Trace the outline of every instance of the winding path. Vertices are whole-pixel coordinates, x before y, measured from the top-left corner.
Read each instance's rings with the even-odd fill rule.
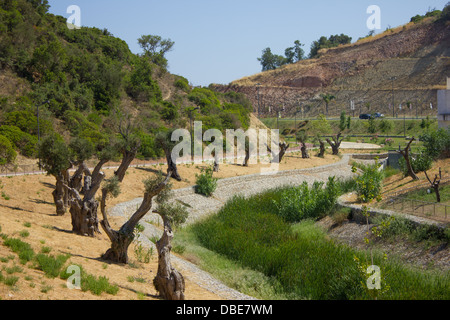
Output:
[[[281,171],[272,175],[264,175],[258,174],[222,179],[218,181],[218,185],[213,197],[208,198],[195,193],[194,187],[174,190],[173,200],[188,205],[189,217],[185,224],[191,224],[203,218],[216,212],[234,195],[251,196],[276,187],[290,185],[294,186],[302,184],[305,180],[310,185],[315,181],[327,181],[330,176],[344,179],[353,175],[351,168],[348,164],[351,155],[345,154],[339,162],[319,167],[286,171]],[[204,288],[227,300],[244,300],[255,299],[226,286],[208,273],[200,270],[196,265],[172,255],[172,261],[175,267],[187,278]],[[162,231],[151,224],[158,221],[162,224],[157,214],[149,213],[140,222],[145,228],[139,239],[143,245],[154,246],[149,238],[162,236]],[[142,202],[142,198],[138,198],[131,201],[119,204],[109,210],[109,215],[119,217],[128,218]]]

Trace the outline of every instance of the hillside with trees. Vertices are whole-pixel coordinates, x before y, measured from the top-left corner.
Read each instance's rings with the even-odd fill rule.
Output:
[[[164,151],[155,144],[156,133],[174,128],[189,128],[190,121],[200,119],[212,127],[220,129],[248,127],[252,106],[244,95],[232,92],[224,94],[216,92],[208,88],[192,88],[187,78],[168,73],[165,53],[175,49],[175,43],[169,39],[163,39],[157,35],[144,35],[136,40],[142,48],[142,54],[133,54],[125,41],[114,36],[106,29],[84,27],[72,30],[67,27],[65,18],[48,12],[48,0],[7,0],[0,3],[0,120],[1,128],[0,139],[2,164],[13,163],[18,154],[32,159],[38,157],[37,141],[49,136],[57,136],[70,148],[70,142],[75,139],[81,139],[88,143],[94,151],[93,156],[97,155],[115,140],[121,141],[120,127],[127,123],[130,127],[128,133],[140,141],[136,157],[150,159],[164,156]]]

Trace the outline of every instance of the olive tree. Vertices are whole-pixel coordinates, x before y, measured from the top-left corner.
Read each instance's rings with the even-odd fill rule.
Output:
[[[61,216],[65,214],[69,205],[68,191],[64,186],[69,184],[69,170],[72,166],[70,159],[70,154],[68,146],[60,135],[54,134],[46,137],[39,143],[39,150],[41,157],[41,163],[43,168],[47,173],[49,175],[53,175],[56,180],[56,184],[55,189],[52,194],[56,208],[56,215]]]
[[[309,156],[306,144],[308,137],[305,131],[303,130],[302,130],[298,132],[297,131],[296,138],[299,142],[300,140],[301,146],[301,151],[302,157],[303,159],[307,159],[311,157]]]
[[[169,183],[163,191],[156,196],[157,209],[152,212],[159,214],[163,221],[163,233],[160,239],[156,242],[156,246],[158,254],[158,270],[153,282],[156,289],[164,299],[171,300],[184,300],[185,283],[182,274],[175,269],[171,263],[170,254],[172,247],[172,242],[174,235],[173,228],[184,223],[188,217],[188,213],[185,207],[177,203],[169,203],[169,199],[172,197],[171,186]],[[152,185],[159,185],[163,179],[161,174],[152,181]]]
[[[101,170],[102,166],[107,162],[115,158],[119,147],[114,141],[100,150],[97,155],[99,161],[95,167],[92,174],[84,163],[83,159],[89,159],[82,157],[93,156],[88,151],[88,143],[76,140],[71,145],[73,150],[81,149],[85,151],[78,150],[78,156],[79,168],[72,177],[70,185],[66,186],[70,194],[70,210],[72,221],[73,232],[80,235],[89,236],[93,237],[99,232],[98,221],[98,213],[99,201],[94,197],[100,188],[101,184],[106,175]],[[90,181],[81,188],[81,177],[76,175],[84,172],[85,182]],[[84,197],[80,197],[83,193]]]
[[[332,154],[334,155],[338,155],[339,153],[340,146],[342,142],[345,138],[345,135],[343,138],[341,132],[340,132],[336,135],[331,137],[333,141],[331,141],[328,137],[326,140],[331,147],[332,149]]]
[[[177,143],[171,140],[173,131],[171,130],[165,132],[158,132],[155,139],[156,145],[163,150],[165,154],[168,167],[167,172],[171,172],[171,177],[177,180],[177,181],[181,181],[182,179],[178,172],[177,166],[176,164],[176,160],[172,158],[172,151],[176,144]]]

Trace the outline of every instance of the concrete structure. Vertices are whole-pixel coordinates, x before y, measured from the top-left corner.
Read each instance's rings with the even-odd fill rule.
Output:
[[[446,128],[450,126],[450,78],[447,78],[447,90],[438,90],[437,94],[438,104],[438,120],[439,128]]]

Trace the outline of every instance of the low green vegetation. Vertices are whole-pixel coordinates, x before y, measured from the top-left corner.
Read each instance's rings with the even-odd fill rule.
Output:
[[[305,186],[298,187],[296,193],[289,187],[276,189],[248,198],[234,196],[217,214],[178,232],[175,241],[186,246],[185,256],[202,260],[199,264],[206,267],[229,285],[233,285],[244,292],[263,299],[370,299],[371,295],[361,286],[362,278],[355,260],[364,261],[370,259],[368,251],[360,251],[336,243],[328,238],[324,230],[314,222],[328,212],[336,222],[348,218],[349,212],[345,210],[337,212],[331,209],[335,206],[332,200],[336,191],[350,183],[338,182],[339,187],[328,187],[329,199],[322,202],[329,204],[326,210],[318,204],[316,214],[286,214],[290,211],[300,213],[305,208],[310,208],[308,196],[319,186],[312,186],[306,193]],[[385,273],[382,284],[391,288],[381,295],[381,299],[449,299],[448,286],[450,274],[422,271],[405,265],[395,259],[385,260],[382,253],[375,251],[373,255],[375,264],[381,266]],[[293,204],[299,194],[306,195],[305,205]],[[241,275],[242,281],[240,286],[231,274],[236,272]],[[293,197],[289,204],[279,205],[289,197]],[[261,284],[250,287],[257,279]],[[226,269],[231,267],[233,272]]]
[[[326,119],[321,115],[316,119],[310,120],[306,129],[309,136],[314,136],[313,132],[318,131],[315,127],[325,128],[325,130],[321,129],[319,133],[322,135],[330,135],[334,132],[343,131],[348,137],[345,141],[355,141],[364,139],[364,141],[370,143],[374,142],[380,144],[390,144],[394,148],[398,147],[397,140],[389,141],[385,140],[390,138],[381,136],[395,136],[402,137],[399,141],[404,141],[403,135],[418,137],[427,133],[431,133],[438,130],[438,124],[436,120],[415,119],[411,120],[395,119],[375,119],[370,129],[369,120],[351,119],[350,126],[346,126],[344,130],[341,130],[342,120]],[[295,126],[295,119],[278,119],[278,127],[281,133],[289,133]],[[270,128],[277,128],[277,118],[266,118],[261,121]],[[422,125],[422,121],[428,121],[426,126]],[[303,120],[297,119],[297,124]],[[349,136],[355,135],[354,138]],[[375,140],[377,141],[370,141],[370,139]]]
[[[7,237],[6,235],[2,235],[3,240],[3,245],[7,246],[8,247],[19,256],[20,262],[23,264],[25,264],[33,259],[35,256],[34,250],[32,248],[29,244],[19,239]]]
[[[427,245],[446,245],[450,240],[450,228],[444,228],[444,229],[434,225],[422,224],[417,224],[408,219],[396,216],[395,219],[391,219],[388,227],[383,230],[383,241],[388,241],[393,242],[399,239],[405,239],[411,242],[424,242],[429,244]],[[380,223],[387,218],[374,217],[374,223],[380,224]]]
[[[318,219],[328,214],[335,204],[339,193],[339,188],[334,177],[330,177],[325,187],[323,182],[314,182],[310,188],[307,182],[304,182],[300,187],[287,188],[281,192],[281,196],[279,200],[274,200],[277,209],[277,213],[287,222],[298,222],[305,219]]]
[[[436,202],[436,196],[434,190],[431,188],[425,188],[415,191],[409,192],[404,196],[408,199],[412,199],[422,201],[429,202],[431,203]],[[450,184],[440,186],[439,191],[440,195],[442,204],[450,204]]]
[[[30,262],[29,267],[34,269],[43,271],[46,277],[51,278],[58,278],[66,280],[73,274],[67,272],[68,262],[71,256],[67,254],[60,254],[55,256],[47,254],[50,250],[43,248],[41,253],[36,254],[30,244],[16,238],[9,237],[2,233],[3,245],[9,248],[19,256],[20,264],[25,265]],[[113,295],[117,294],[119,287],[110,283],[107,277],[101,276],[97,277],[87,273],[81,266],[79,266],[81,273],[81,291],[89,291],[98,296],[103,292]],[[11,267],[3,268],[7,274],[5,277],[0,271],[0,282],[8,286],[14,286],[21,278],[13,274],[23,272],[23,268],[15,265]],[[48,286],[44,286],[41,292],[46,293],[52,288]],[[3,259],[2,263],[14,259],[14,254],[8,259]]]
[[[208,197],[212,196],[217,187],[217,183],[218,179],[213,177],[213,167],[209,166],[209,167],[201,169],[201,173],[200,174],[196,174],[196,182],[195,191],[200,194],[204,195]]]
[[[104,292],[113,295],[117,294],[119,287],[110,283],[108,278],[104,276],[97,277],[86,272],[81,265],[76,265],[80,269],[81,281],[81,291],[85,292],[89,291],[95,295],[99,296]],[[68,274],[64,268],[59,275],[61,279],[66,280],[73,274]]]
[[[380,199],[382,189],[382,185],[384,177],[384,174],[382,170],[379,170],[380,166],[378,162],[374,164],[366,165],[358,165],[362,169],[362,173],[358,175],[355,179],[356,184],[355,187],[358,197],[363,203],[367,203],[374,199]],[[354,166],[354,171],[356,171]]]
[[[55,257],[44,253],[36,254],[35,261],[35,268],[44,272],[46,276],[50,278],[54,278],[58,276],[66,262],[70,257],[70,255],[58,255]]]

